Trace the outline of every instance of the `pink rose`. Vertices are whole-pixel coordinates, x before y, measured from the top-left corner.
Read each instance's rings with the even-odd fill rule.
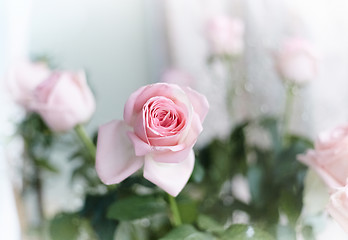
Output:
[[[34,97],[33,93],[35,88],[50,75],[50,71],[45,63],[34,63],[27,61],[23,61],[15,64],[10,67],[6,75],[6,83],[9,91],[15,101],[19,104],[28,109],[32,102]]]
[[[341,187],[331,194],[329,203],[327,207],[327,209],[329,213],[334,219],[334,220],[338,222],[344,230],[348,233],[348,185],[345,185],[345,187]]]
[[[312,80],[316,77],[317,73],[317,55],[312,45],[304,39],[298,38],[289,38],[284,42],[279,51],[276,57],[276,66],[279,73],[284,80],[287,81],[298,84],[302,84],[308,82]]]
[[[244,23],[240,19],[236,18],[232,18],[225,16],[219,15],[221,16],[216,16],[210,19],[207,23],[207,34],[208,40],[210,44],[212,52],[216,54],[225,54],[238,55],[242,53],[244,49]]]
[[[189,74],[183,71],[175,69],[168,69],[162,76],[162,82],[167,83],[176,84],[180,86],[192,86],[194,82],[194,81],[193,77]]]
[[[315,170],[319,174],[329,187],[335,188],[336,187],[340,187],[345,185],[348,174],[348,125],[344,125],[336,128],[330,131],[325,132],[321,133],[315,143],[315,150],[309,150],[306,154],[299,157],[299,160]]]
[[[209,106],[206,97],[187,87],[181,89],[178,85],[163,83],[158,83],[140,88],[129,97],[124,109],[124,120],[115,120],[100,127],[98,138],[96,161],[96,170],[101,180],[106,184],[114,184],[122,181],[143,166],[144,177],[175,197],[183,188],[191,175],[194,165],[194,153],[192,149],[202,129],[202,123],[208,111]]]
[[[95,110],[95,99],[90,89],[87,84],[85,75],[86,74],[82,71],[76,73],[72,72],[54,72],[43,82],[35,89],[35,101],[31,108],[38,112],[50,128],[55,131],[66,131],[71,129],[78,124],[88,121],[91,117]]]

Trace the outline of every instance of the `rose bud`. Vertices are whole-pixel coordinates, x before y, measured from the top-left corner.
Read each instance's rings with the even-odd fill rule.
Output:
[[[299,84],[303,84],[308,82],[314,79],[317,75],[317,68],[318,58],[313,46],[308,42],[304,39],[298,38],[289,38],[284,42],[276,56],[276,67],[280,75],[284,81],[291,83]]]
[[[32,107],[35,111],[39,113],[48,126],[54,131],[66,131],[71,129],[78,124],[86,122],[90,119],[95,110],[95,99],[87,83],[85,73],[81,71],[79,72],[55,72],[50,75],[50,77],[40,84],[35,91],[35,102]]]
[[[140,88],[130,96],[124,107],[124,120],[115,120],[100,127],[98,138],[96,160],[96,170],[101,180],[106,184],[112,184],[119,183],[142,167],[144,177],[161,188],[172,196],[176,196],[186,184],[193,170],[195,157],[192,149],[202,129],[202,124],[209,107],[206,97],[187,87],[182,88],[177,85],[164,83],[157,83]]]
[[[34,89],[50,75],[50,71],[46,64],[42,62],[33,63],[28,61],[22,61],[10,66],[10,67],[5,77],[5,79],[9,92],[13,98],[15,102],[28,109],[32,102],[34,98]]]
[[[337,127],[335,129],[321,133],[315,142],[315,146],[314,150],[310,150],[304,155],[299,155],[299,160],[310,167],[314,169],[321,177],[329,187],[333,188],[337,187],[341,187],[345,185],[348,174],[348,124],[343,126]]]
[[[221,16],[216,16],[210,19],[207,23],[206,33],[210,45],[211,51],[215,54],[219,55],[221,54],[238,55],[242,53],[244,49],[244,23],[240,19],[236,18],[232,18],[225,16],[219,15]]]

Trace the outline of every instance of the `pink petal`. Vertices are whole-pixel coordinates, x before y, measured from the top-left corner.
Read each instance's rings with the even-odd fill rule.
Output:
[[[207,98],[203,95],[192,89],[188,87],[184,88],[185,91],[190,100],[195,112],[199,115],[202,124],[208,112],[209,108],[209,104]]]
[[[104,184],[113,184],[118,183],[122,181],[142,167],[144,158],[135,156],[134,148],[132,144],[127,135],[128,127],[124,121],[115,120],[111,122],[104,125],[99,128],[98,142],[97,146],[96,163],[96,170],[98,175]]]
[[[137,156],[143,156],[151,152],[152,150],[151,146],[138,137],[137,135],[132,132],[128,132],[127,134],[129,138],[132,142],[134,147],[136,157]]]
[[[315,158],[315,154],[314,152],[310,150],[306,155],[300,155],[298,156],[298,160],[304,164],[312,168],[322,179],[330,188],[333,188],[340,187],[342,184],[336,179],[331,175],[316,162],[314,158]]]
[[[194,164],[195,159],[193,150],[191,150],[190,153],[186,159],[180,163],[159,163],[153,160],[151,156],[147,156],[145,159],[144,170],[144,177],[161,188],[168,193],[174,197],[178,195],[184,187],[189,179],[193,170]]]

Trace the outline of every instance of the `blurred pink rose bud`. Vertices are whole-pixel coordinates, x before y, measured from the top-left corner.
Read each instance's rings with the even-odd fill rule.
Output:
[[[315,150],[310,150],[304,155],[299,155],[299,160],[315,170],[319,174],[329,187],[333,188],[337,187],[341,187],[345,185],[348,174],[348,125],[344,125],[336,128],[332,130],[321,133],[315,143]]]
[[[54,72],[43,82],[35,89],[35,101],[31,108],[39,113],[49,127],[54,131],[66,131],[71,129],[78,124],[86,122],[90,119],[95,110],[95,99],[90,89],[87,84],[85,74],[82,70],[79,72]]]
[[[327,209],[329,213],[338,224],[348,233],[348,185],[345,185],[345,187],[341,187],[337,189],[331,194],[329,204],[328,203]]]
[[[313,46],[308,42],[304,39],[298,38],[289,38],[284,42],[276,56],[276,66],[279,73],[284,80],[292,83],[299,84],[303,84],[308,82],[314,79],[317,75],[317,70],[318,58]]]
[[[114,184],[122,181],[143,166],[144,177],[173,196],[177,196],[186,184],[193,170],[195,157],[192,149],[202,129],[202,123],[208,111],[209,106],[206,97],[187,87],[182,88],[177,85],[164,83],[143,86],[131,95],[125,105],[124,112],[124,120],[115,120],[100,127],[98,138],[96,160],[96,170],[101,180],[106,184]]]
[[[165,83],[175,84],[186,87],[191,86],[194,84],[194,79],[191,75],[186,72],[175,69],[170,69],[166,71],[165,71],[163,75],[162,76],[161,81]]]
[[[19,104],[28,109],[28,108],[33,100],[33,95],[34,89],[50,75],[50,71],[45,63],[37,62],[39,63],[34,63],[27,61],[22,61],[13,65],[9,68],[7,73],[5,79],[9,92],[13,98],[15,102]]]
[[[216,16],[210,19],[207,23],[207,37],[210,44],[211,50],[215,54],[223,54],[238,55],[242,53],[244,49],[244,23],[240,19],[236,18],[231,18],[227,16]]]

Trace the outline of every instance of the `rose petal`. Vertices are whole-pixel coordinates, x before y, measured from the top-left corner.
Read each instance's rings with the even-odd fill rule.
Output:
[[[134,147],[136,157],[137,156],[143,156],[151,152],[152,150],[151,146],[138,137],[137,135],[132,132],[128,132],[127,134],[129,138],[132,142]]]
[[[199,115],[201,122],[202,124],[208,112],[209,108],[209,104],[207,98],[203,95],[195,91],[188,87],[187,87],[183,89],[185,90],[185,91],[190,100],[195,112]]]
[[[161,188],[168,193],[174,197],[178,195],[184,187],[189,179],[193,170],[195,157],[193,152],[191,149],[190,153],[186,159],[180,163],[159,163],[153,160],[154,159],[150,156],[145,157],[144,172],[144,177]]]
[[[142,167],[144,158],[135,156],[134,148],[127,135],[128,127],[124,121],[115,120],[111,122],[100,127],[99,130],[96,159],[96,170],[99,176],[103,183],[108,184],[112,184],[119,183]]]
[[[315,152],[311,150],[305,155],[300,155],[298,156],[298,160],[315,170],[317,173],[324,181],[329,187],[334,188],[339,187],[343,184],[338,183],[340,182],[328,173],[328,172],[315,162],[314,157],[315,159]]]
[[[132,125],[133,120],[134,122],[133,115],[135,102],[136,102],[138,97],[144,90],[147,86],[144,86],[135,91],[135,92],[131,94],[126,103],[124,108],[124,112],[123,116],[125,121],[130,125]]]

